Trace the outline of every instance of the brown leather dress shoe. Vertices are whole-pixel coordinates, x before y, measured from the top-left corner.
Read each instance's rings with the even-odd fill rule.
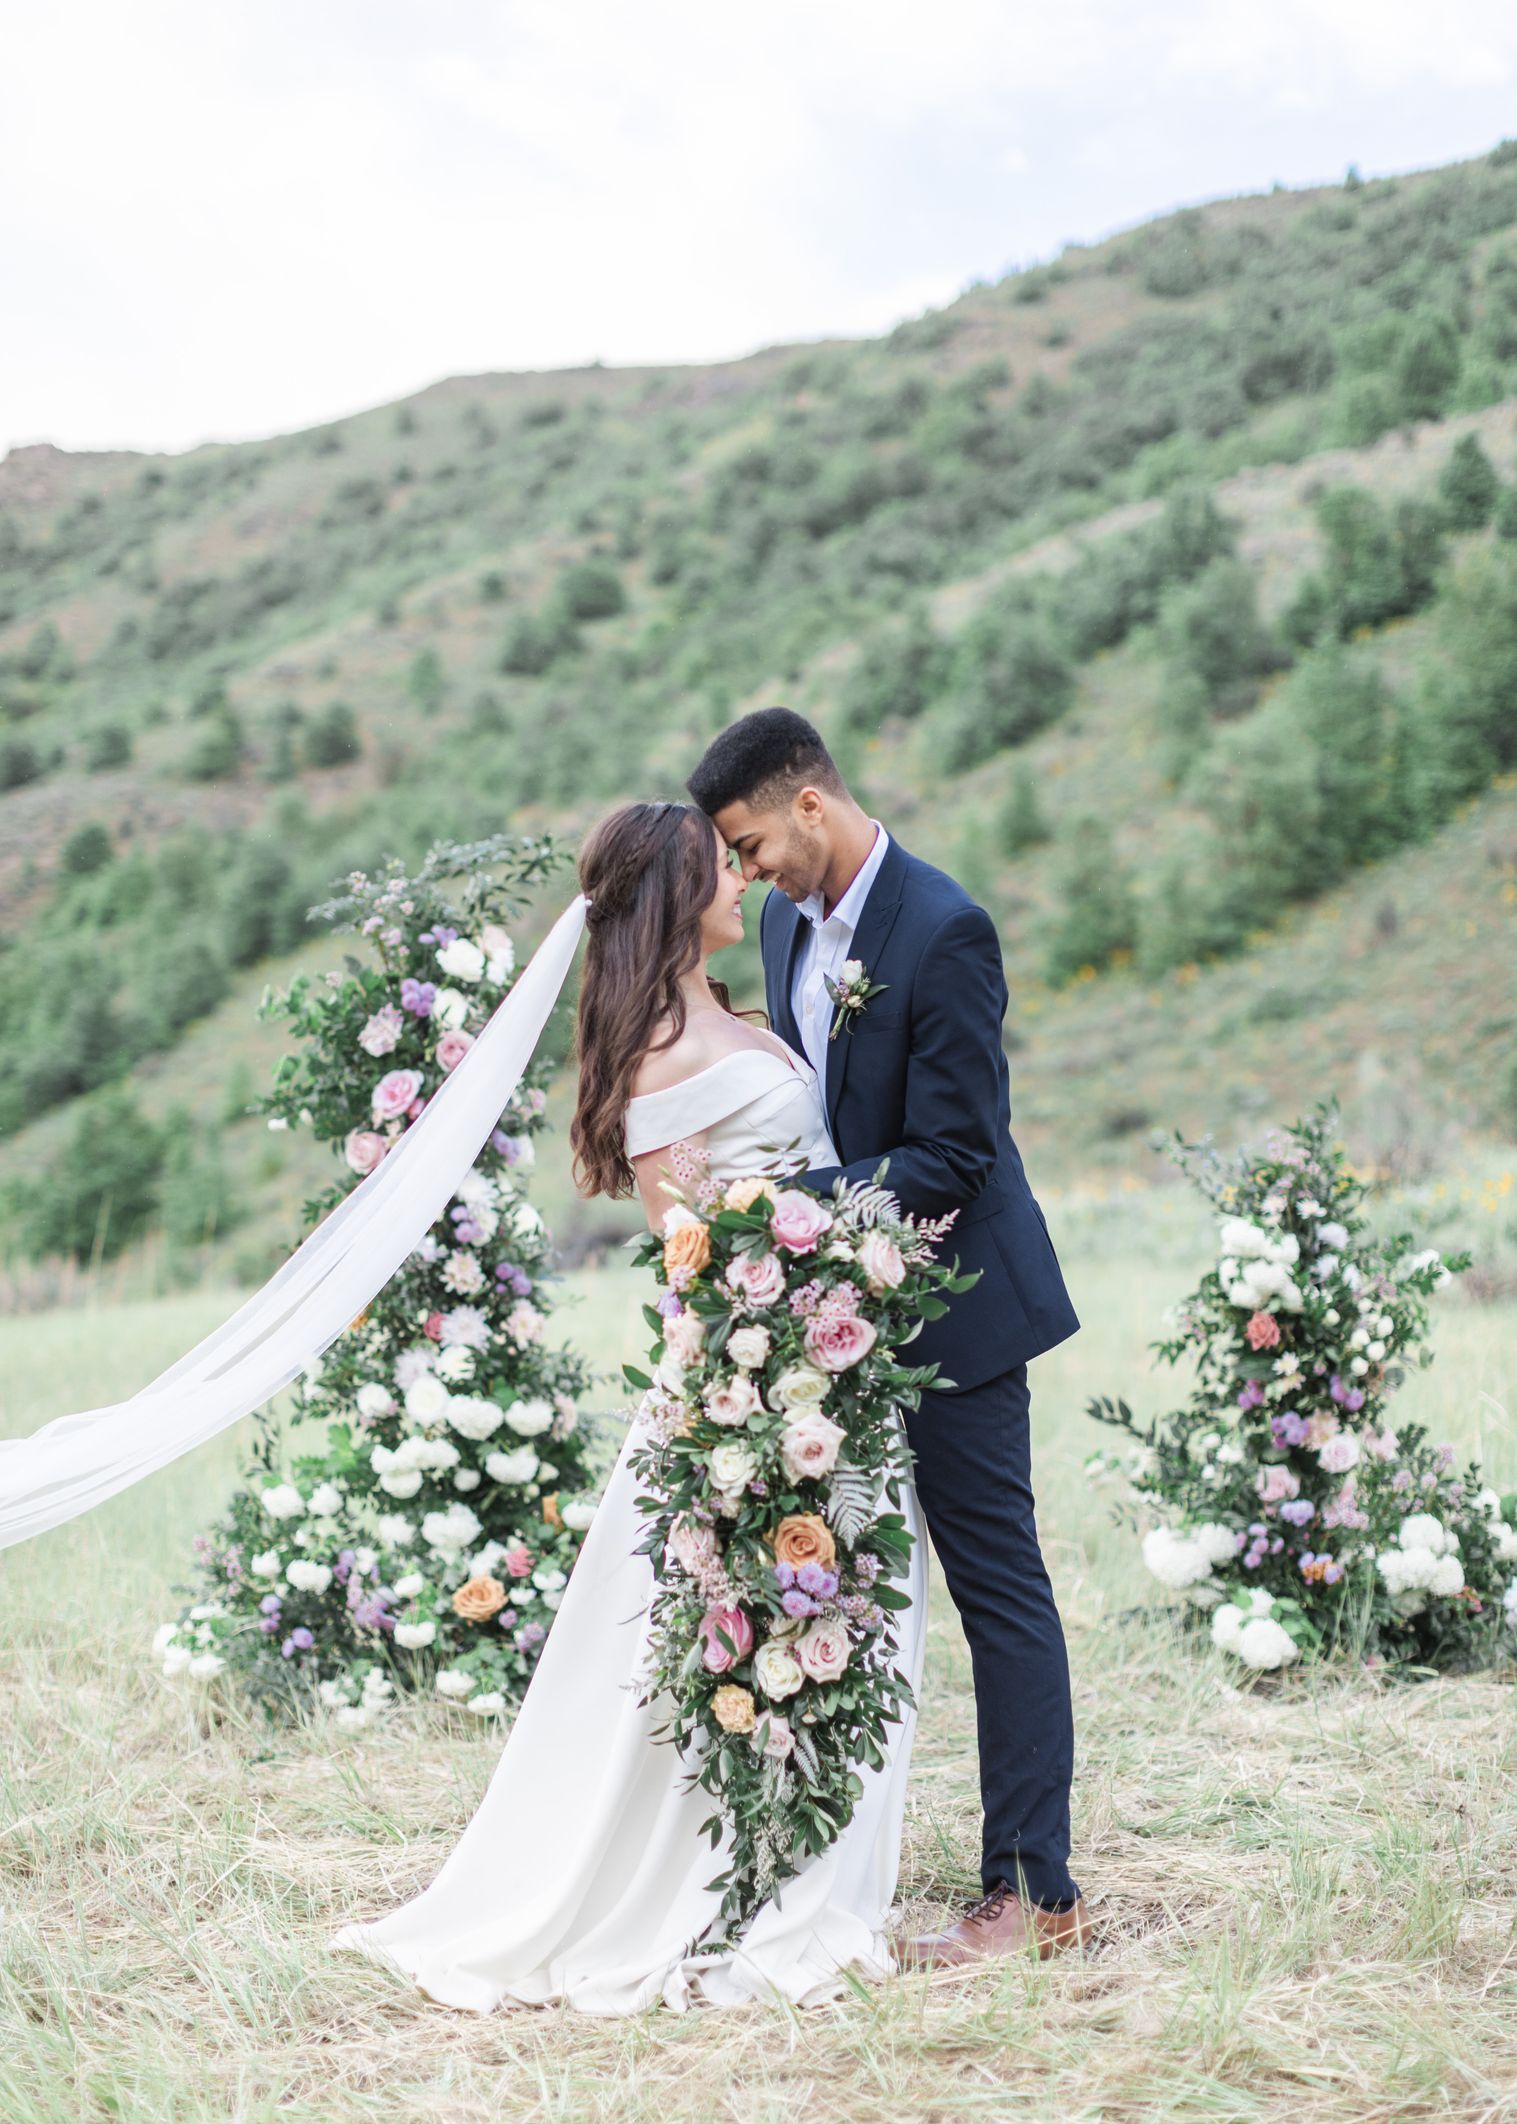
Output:
[[[1002,1881],[971,1906],[965,1916],[939,1934],[918,1937],[897,1947],[903,1965],[913,1968],[947,1968],[980,1960],[1035,1952],[1041,1960],[1069,1947],[1087,1948],[1092,1942],[1092,1928],[1082,1899],[1063,1912],[1021,1903],[1007,1882]]]

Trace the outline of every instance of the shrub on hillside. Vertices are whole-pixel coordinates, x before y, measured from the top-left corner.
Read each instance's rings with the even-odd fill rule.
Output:
[[[1517,540],[1517,485],[1504,485],[1497,500],[1494,512],[1494,522],[1497,536],[1504,540]]]
[[[951,771],[965,769],[1023,741],[1063,716],[1073,697],[1075,681],[1073,665],[1049,618],[1020,601],[984,608],[967,624],[953,652],[946,730],[946,763]]]
[[[498,660],[498,669],[505,675],[536,676],[544,674],[562,657],[573,652],[577,645],[577,636],[572,619],[562,610],[551,608],[540,615],[521,613],[512,622],[507,631]]]
[[[1322,567],[1304,580],[1282,622],[1287,638],[1303,646],[1326,634],[1341,638],[1422,608],[1433,596],[1443,550],[1442,519],[1428,504],[1404,498],[1389,515],[1373,495],[1361,487],[1345,485],[1327,490],[1316,499],[1316,511],[1323,552]]]
[[[334,700],[312,715],[303,733],[303,751],[307,764],[314,768],[330,768],[358,758],[362,751],[362,743],[353,709],[346,701]]]
[[[1248,566],[1229,557],[1214,560],[1193,583],[1174,592],[1165,602],[1162,618],[1162,638],[1174,678],[1199,685],[1212,716],[1234,717],[1253,703],[1262,679],[1288,660],[1258,612],[1256,575]]]
[[[1050,840],[1053,832],[1044,815],[1033,775],[1027,767],[1020,767],[1014,775],[1006,798],[997,819],[997,838],[1003,851],[1014,858]]]
[[[75,828],[65,840],[59,857],[59,867],[62,874],[71,877],[84,877],[102,869],[111,863],[114,857],[114,845],[108,828],[101,821],[89,821]]]
[[[1391,370],[1398,415],[1403,420],[1437,419],[1446,411],[1458,380],[1460,361],[1459,335],[1453,322],[1442,312],[1427,309],[1412,316],[1406,324]]]
[[[626,608],[626,598],[622,582],[617,570],[606,561],[587,559],[573,565],[564,571],[556,587],[556,600],[571,622],[590,622],[619,614]]]
[[[226,1173],[219,1132],[207,1131],[202,1143],[188,1115],[181,1110],[170,1116],[165,1131],[167,1144],[159,1184],[159,1217],[164,1236],[171,1247],[184,1252],[207,1245],[235,1228],[247,1214]]]
[[[1055,869],[1057,911],[1044,937],[1043,974],[1050,983],[1061,985],[1090,969],[1099,972],[1119,954],[1131,954],[1137,940],[1138,914],[1130,876],[1118,856],[1109,826],[1097,816],[1075,819],[1062,837]]]
[[[119,723],[107,723],[98,726],[86,737],[84,749],[86,769],[90,772],[101,772],[128,764],[132,758],[133,742],[130,732]]]
[[[1437,489],[1448,525],[1454,531],[1466,532],[1481,529],[1490,522],[1501,487],[1500,477],[1476,434],[1470,433],[1459,437],[1440,471]]]
[[[142,1115],[131,1092],[119,1088],[89,1102],[75,1117],[69,1136],[40,1179],[22,1193],[21,1218],[26,1244],[34,1253],[110,1259],[144,1232],[156,1211],[164,1148],[161,1131]]]
[[[191,781],[206,782],[233,778],[239,773],[244,753],[244,739],[240,719],[231,709],[215,717],[197,739],[184,761],[183,772]]]
[[[1166,590],[1199,575],[1213,560],[1233,553],[1237,533],[1208,492],[1183,488],[1168,497],[1157,521],[1135,532],[1105,540],[1084,550],[1079,561],[1059,583],[1056,603],[1075,658],[1082,659],[1121,643],[1133,629],[1156,619]]]
[[[24,786],[41,778],[46,771],[45,762],[37,747],[28,740],[10,737],[0,741],[0,791],[6,791]]]
[[[945,685],[952,653],[933,628],[923,607],[913,606],[900,621],[870,635],[842,690],[842,715],[850,728],[872,731],[891,718],[914,719],[930,705]]]

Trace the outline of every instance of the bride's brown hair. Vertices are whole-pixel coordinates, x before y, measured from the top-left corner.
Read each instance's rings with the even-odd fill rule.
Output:
[[[635,1189],[635,1175],[626,1149],[625,1112],[639,1065],[646,1054],[672,1046],[685,1029],[686,1009],[680,980],[701,961],[700,920],[717,890],[718,865],[711,819],[694,804],[630,802],[607,817],[588,836],[579,859],[580,886],[591,902],[587,916],[589,938],[578,1000],[576,1046],[579,1071],[577,1106],[570,1130],[576,1184],[583,1195],[629,1196]],[[731,1008],[726,986],[712,979],[710,989],[724,1008]],[[668,1033],[655,1043],[653,1030],[666,1017]]]

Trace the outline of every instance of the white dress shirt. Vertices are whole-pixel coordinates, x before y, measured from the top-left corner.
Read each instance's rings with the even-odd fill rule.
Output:
[[[792,1006],[807,1058],[825,1090],[829,1032],[837,1009],[824,984],[824,977],[837,980],[852,948],[867,897],[887,853],[889,838],[880,822],[872,820],[876,836],[866,859],[830,915],[824,918],[822,893],[816,892],[798,905],[810,928],[798,952],[791,996]]]

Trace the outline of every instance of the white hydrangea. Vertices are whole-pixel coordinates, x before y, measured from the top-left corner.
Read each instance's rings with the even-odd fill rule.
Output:
[[[593,1520],[597,1507],[593,1500],[575,1499],[560,1506],[560,1516],[565,1526],[572,1531],[582,1532],[588,1529]]]
[[[499,1715],[506,1707],[506,1699],[502,1693],[494,1691],[486,1691],[470,1699],[465,1707],[469,1712],[482,1717]]]
[[[393,1590],[397,1598],[407,1600],[415,1598],[425,1589],[427,1581],[423,1573],[414,1570],[398,1577],[395,1582]]]
[[[453,1474],[453,1486],[459,1493],[467,1493],[479,1487],[482,1480],[481,1472],[475,1468],[459,1467]]]
[[[342,1511],[344,1503],[344,1491],[335,1483],[326,1479],[313,1490],[309,1502],[309,1511],[317,1517],[330,1517]]]
[[[405,1649],[418,1650],[428,1648],[436,1638],[436,1625],[431,1620],[413,1623],[397,1623],[394,1633],[395,1642]]]
[[[1175,1590],[1183,1590],[1210,1577],[1213,1567],[1212,1555],[1193,1532],[1157,1526],[1144,1536],[1142,1550],[1144,1564],[1160,1582]],[[1233,1550],[1229,1542],[1229,1556]]]
[[[418,1425],[428,1425],[439,1421],[446,1416],[451,1398],[447,1384],[430,1369],[411,1380],[405,1391],[405,1404],[408,1415]]]
[[[1244,1664],[1256,1670],[1275,1670],[1299,1659],[1299,1648],[1284,1628],[1270,1616],[1246,1621],[1239,1632],[1236,1648],[1237,1654]]]
[[[286,1577],[290,1585],[299,1591],[320,1595],[326,1592],[332,1580],[332,1568],[328,1565],[312,1559],[294,1559],[287,1568]]]
[[[1459,1548],[1458,1538],[1434,1515],[1427,1513],[1415,1513],[1407,1516],[1403,1521],[1398,1534],[1399,1544],[1406,1549],[1426,1549],[1437,1555]]]
[[[461,1699],[469,1696],[476,1688],[476,1679],[473,1674],[461,1668],[449,1667],[439,1671],[435,1678],[436,1693],[446,1698]]]
[[[503,1484],[514,1485],[530,1482],[537,1473],[539,1465],[538,1455],[530,1445],[523,1445],[510,1452],[493,1451],[485,1459],[485,1471],[492,1481]]]
[[[415,1541],[416,1531],[414,1523],[404,1515],[392,1513],[379,1516],[376,1525],[376,1532],[380,1540],[386,1547],[394,1549],[409,1547]]]
[[[1249,1621],[1269,1617],[1274,1605],[1274,1598],[1265,1588],[1243,1588],[1214,1611],[1211,1624],[1212,1641],[1221,1649],[1236,1654],[1242,1629]]]
[[[476,1365],[476,1357],[473,1349],[463,1344],[454,1344],[443,1348],[438,1358],[436,1370],[437,1376],[451,1385],[464,1384],[473,1377]]]
[[[446,1510],[427,1513],[421,1523],[422,1538],[428,1547],[441,1555],[454,1556],[474,1542],[482,1530],[482,1524],[472,1508],[460,1501],[449,1504]]]
[[[280,1576],[282,1568],[282,1560],[278,1550],[272,1548],[254,1556],[250,1561],[249,1568],[251,1575],[262,1579],[273,1580]]]
[[[226,1663],[224,1658],[216,1652],[208,1650],[194,1655],[189,1659],[186,1671],[193,1680],[209,1680],[221,1671]]]
[[[385,1385],[376,1381],[368,1381],[359,1386],[355,1399],[356,1411],[369,1422],[393,1414],[397,1405],[393,1395]]]
[[[283,1521],[302,1517],[306,1510],[306,1501],[298,1489],[291,1483],[281,1483],[262,1492],[262,1502],[265,1512],[272,1518]]]
[[[555,1411],[551,1402],[540,1396],[515,1401],[504,1413],[507,1425],[521,1437],[534,1437],[550,1429],[554,1421]]]
[[[454,1394],[448,1403],[448,1423],[464,1437],[477,1442],[492,1436],[505,1419],[505,1413],[499,1405],[485,1397]]]

